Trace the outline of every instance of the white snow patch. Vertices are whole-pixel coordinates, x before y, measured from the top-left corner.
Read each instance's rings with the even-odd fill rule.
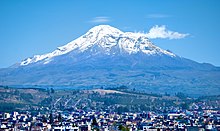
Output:
[[[134,54],[140,52],[140,51],[144,53],[149,55],[154,54],[165,54],[175,58],[175,54],[159,48],[154,45],[149,41],[148,36],[147,34],[141,33],[125,32],[125,33],[115,28],[108,25],[100,25],[92,28],[85,34],[73,41],[72,41],[65,45],[57,48],[56,50],[50,53],[42,55],[36,55],[32,58],[28,58],[20,63],[21,66],[28,65],[32,63],[33,63],[44,60],[43,64],[48,64],[52,60],[51,58],[65,54],[74,50],[80,50],[78,51],[83,52],[85,51],[94,45],[97,45],[105,50],[107,54],[111,54],[108,52],[110,52],[112,47],[118,46],[121,51],[124,51],[130,54]]]

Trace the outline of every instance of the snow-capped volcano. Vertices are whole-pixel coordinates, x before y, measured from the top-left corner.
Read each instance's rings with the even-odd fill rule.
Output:
[[[54,51],[50,53],[42,55],[36,55],[32,58],[28,58],[20,63],[5,69],[0,69],[0,85],[28,85],[28,87],[36,87],[36,85],[48,87],[48,85],[55,87],[68,87],[81,89],[82,88],[117,87],[123,85],[133,88],[155,92],[166,93],[184,92],[189,94],[202,95],[219,94],[220,90],[220,70],[219,68],[209,64],[203,64],[184,58],[162,49],[152,44],[144,33],[123,32],[113,27],[106,25],[92,27],[87,33],[67,44],[58,48]]]
[[[172,53],[168,51],[162,49],[152,44],[147,37],[146,34],[140,33],[127,32],[123,32],[116,28],[112,27],[108,25],[100,25],[92,28],[85,34],[78,38],[63,46],[59,47],[54,51],[50,53],[42,55],[35,55],[34,57],[25,59],[25,60],[20,63],[21,66],[27,65],[38,62],[39,61],[44,61],[41,63],[47,64],[51,62],[54,57],[60,56],[68,53],[72,51],[76,51],[83,52],[89,50],[97,53],[99,50],[91,48],[94,46],[99,47],[99,49],[105,50],[104,51],[104,53],[108,54],[125,53],[132,54],[143,53],[147,55],[166,55],[171,57],[175,57],[175,54]]]

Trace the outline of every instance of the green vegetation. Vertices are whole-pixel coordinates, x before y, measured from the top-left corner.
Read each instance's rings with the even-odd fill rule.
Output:
[[[121,131],[129,131],[129,128],[125,126],[121,125],[119,125],[118,129]]]
[[[160,94],[156,94],[147,92],[141,92],[134,89],[130,89],[125,86],[120,86],[116,88],[85,90],[67,90],[63,89],[57,90],[53,88],[42,89],[34,88],[20,88],[0,87],[0,111],[4,112],[5,111],[17,111],[28,110],[34,113],[41,111],[57,109],[66,110],[70,111],[74,108],[86,110],[103,109],[103,110],[107,109],[107,108],[120,114],[121,113],[131,111],[129,112],[144,111],[159,111],[164,110],[165,112],[167,108],[174,107],[179,107],[183,109],[190,109],[192,103],[197,102],[206,102],[208,105],[219,108],[219,104],[217,104],[220,100],[220,96],[204,96],[197,99],[188,97],[184,94],[180,92],[175,94],[174,96],[166,93],[164,95]],[[49,119],[54,119],[53,117]]]
[[[17,111],[21,108],[25,106],[24,104],[16,103],[8,103],[0,102],[1,107],[0,105],[0,111],[10,112],[15,111]]]

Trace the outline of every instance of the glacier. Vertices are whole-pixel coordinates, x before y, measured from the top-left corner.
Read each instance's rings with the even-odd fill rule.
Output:
[[[63,46],[59,47],[54,51],[53,52],[42,55],[35,55],[34,57],[23,60],[19,65],[23,66],[43,60],[44,60],[44,64],[48,64],[51,60],[51,58],[66,54],[72,51],[77,50],[81,51],[82,52],[86,50],[95,45],[97,45],[102,48],[108,53],[111,51],[112,47],[118,46],[121,52],[125,52],[130,54],[134,54],[140,52],[142,52],[148,55],[163,54],[170,55],[168,56],[175,57],[176,55],[172,53],[155,46],[151,43],[147,37],[147,35],[142,33],[124,32],[120,31],[120,30],[115,28],[108,25],[98,25],[100,26],[96,26],[91,29],[84,35],[78,38]]]

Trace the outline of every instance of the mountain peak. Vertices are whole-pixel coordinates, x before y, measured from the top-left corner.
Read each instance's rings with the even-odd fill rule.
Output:
[[[109,25],[99,25],[97,26],[96,26],[90,29],[88,32],[89,33],[93,32],[94,33],[99,33],[100,32],[104,34],[113,34],[111,33],[116,34],[120,34],[123,32],[118,29]]]
[[[26,65],[40,61],[43,61],[44,64],[50,63],[51,59],[52,58],[66,54],[72,51],[84,52],[85,51],[89,49],[93,51],[92,47],[97,48],[93,50],[99,51],[98,50],[100,49],[106,53],[107,54],[114,54],[124,52],[130,54],[143,53],[147,55],[165,55],[173,57],[176,55],[172,53],[162,49],[152,44],[149,40],[146,35],[142,33],[124,32],[123,32],[118,29],[108,25],[99,25],[92,28],[85,34],[73,41],[63,46],[59,47],[54,51],[53,52],[42,55],[35,55],[34,57],[25,59],[25,60],[20,63],[21,66]]]

